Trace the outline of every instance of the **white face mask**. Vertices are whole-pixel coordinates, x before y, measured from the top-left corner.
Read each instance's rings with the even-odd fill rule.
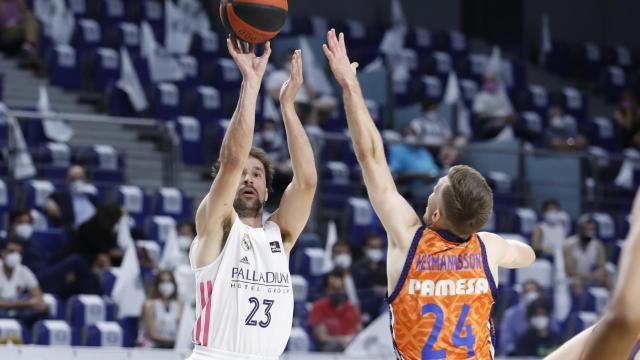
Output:
[[[380,262],[384,257],[384,251],[381,249],[367,249],[365,252],[366,257],[372,261],[375,262]]]
[[[175,287],[173,283],[171,282],[166,282],[166,281],[160,283],[158,289],[162,297],[167,298],[171,296],[174,292],[175,291]]]
[[[71,183],[70,188],[72,192],[76,194],[83,195],[91,194],[93,191],[93,187],[89,184],[82,180],[76,180]]]
[[[536,300],[540,297],[539,293],[536,291],[530,291],[526,293],[523,298],[524,303],[527,304],[527,305]]]
[[[563,218],[562,213],[558,211],[554,210],[549,210],[551,211],[547,211],[544,215],[544,220],[548,223],[552,225],[555,225],[562,224]]]
[[[12,269],[14,269],[20,264],[22,259],[21,254],[16,252],[13,252],[5,256],[4,262],[6,266]]]
[[[24,239],[28,240],[31,238],[33,231],[33,226],[30,224],[19,224],[14,227],[15,234]]]
[[[340,254],[335,257],[333,261],[335,266],[341,268],[346,269],[350,268],[350,267],[352,263],[352,259],[350,255],[348,254]]]
[[[190,249],[190,247],[192,240],[190,237],[184,236],[178,236],[178,243],[180,248],[184,251],[186,251]]]
[[[536,329],[537,330],[545,330],[548,328],[549,322],[549,317],[547,316],[542,315],[539,315],[532,317],[530,321],[532,327]]]

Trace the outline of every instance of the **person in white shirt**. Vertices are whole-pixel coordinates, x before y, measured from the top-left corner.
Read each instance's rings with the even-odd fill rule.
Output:
[[[491,75],[485,77],[482,91],[478,92],[473,103],[473,112],[477,118],[476,120],[480,127],[479,135],[485,139],[491,139],[497,136],[509,128],[511,123],[515,120],[515,116],[513,107],[504,89],[497,78]]]
[[[176,336],[180,320],[180,316],[182,305],[177,299],[177,285],[172,273],[168,271],[162,271],[157,274],[150,292],[149,297],[145,302],[143,310],[142,321],[142,335],[141,345],[144,347],[167,348],[173,348],[176,340]]]
[[[563,252],[565,261],[566,273],[571,279],[573,292],[579,295],[589,287],[598,286],[603,286],[610,289],[611,288],[606,267],[606,258],[604,245],[597,237],[597,223],[590,217],[586,217],[579,222],[577,234],[568,238],[565,243]]]
[[[37,315],[47,312],[47,306],[43,300],[42,293],[37,279],[31,270],[22,264],[22,254],[24,247],[21,241],[17,238],[9,238],[5,243],[2,253],[2,261],[0,264],[0,318],[5,317],[10,317],[19,318],[29,322]]]
[[[538,224],[533,231],[531,240],[533,249],[540,256],[554,257],[557,249],[562,249],[563,243],[567,234],[567,230],[565,225],[563,213],[557,200],[553,199],[545,201],[542,208],[543,214],[543,221]]]

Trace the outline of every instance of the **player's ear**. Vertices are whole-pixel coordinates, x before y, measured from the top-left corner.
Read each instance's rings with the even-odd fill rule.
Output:
[[[439,209],[436,209],[432,215],[432,218],[430,219],[430,223],[433,224],[437,223],[441,218],[441,213]]]
[[[265,195],[264,203],[266,203],[268,200],[268,190]]]

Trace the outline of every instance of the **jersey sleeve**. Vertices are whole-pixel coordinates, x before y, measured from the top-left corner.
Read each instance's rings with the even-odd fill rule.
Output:
[[[28,290],[34,289],[39,287],[39,284],[37,279],[31,270],[25,266],[25,267],[21,268],[23,269],[23,277],[24,285]]]

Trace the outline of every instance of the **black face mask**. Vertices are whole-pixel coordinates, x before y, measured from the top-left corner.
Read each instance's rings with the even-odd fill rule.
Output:
[[[333,305],[336,306],[340,305],[342,302],[346,300],[347,296],[345,293],[333,293],[329,296]]]
[[[583,234],[583,235],[580,236],[581,241],[585,243],[589,243],[593,238],[592,236]]]

